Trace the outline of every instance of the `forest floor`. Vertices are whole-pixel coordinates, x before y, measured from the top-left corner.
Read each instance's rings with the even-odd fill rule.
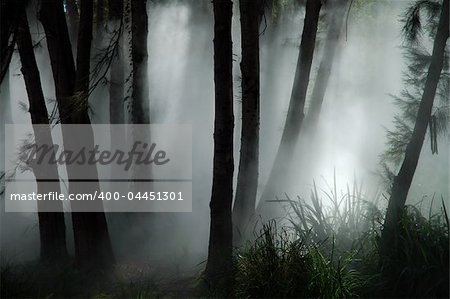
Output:
[[[384,214],[372,205],[359,207],[348,203],[348,211],[325,212],[318,199],[311,205],[300,203],[302,207],[293,205],[293,209],[302,214],[298,219],[305,219],[301,222],[293,221],[294,227],[278,226],[276,222],[270,222],[264,225],[260,233],[240,248],[236,248],[234,256],[235,274],[232,293],[225,297],[250,298],[379,298],[383,297],[398,298],[449,298],[449,239],[450,223],[444,203],[438,212],[422,214],[416,206],[405,207],[397,249],[388,257],[380,254],[379,245],[382,219],[378,216]],[[1,260],[1,298],[193,298],[224,297],[220,290],[213,292],[207,288],[207,284],[202,278],[203,263],[192,268],[166,265],[155,261],[119,263],[108,271],[85,272],[77,270],[72,261],[62,265],[44,265],[37,262],[31,262],[20,264]]]

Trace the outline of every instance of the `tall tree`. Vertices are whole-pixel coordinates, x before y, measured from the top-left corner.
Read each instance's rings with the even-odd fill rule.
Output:
[[[19,23],[16,40],[22,65],[21,69],[25,82],[29,104],[29,110],[34,131],[36,145],[53,145],[49,123],[49,118],[41,85],[40,76],[33,49],[33,45],[28,23],[25,5],[23,5],[19,18]],[[38,211],[40,242],[40,254],[41,260],[48,262],[57,262],[64,259],[68,256],[66,245],[65,224],[62,202],[58,201],[54,202],[42,201],[38,201]],[[37,192],[43,194],[53,191],[60,192],[59,178],[57,166],[53,165],[34,165],[32,168],[37,181]],[[41,181],[49,176],[57,180],[54,182]],[[52,211],[46,210],[47,207]],[[45,172],[45,176],[41,175]]]
[[[119,45],[116,52],[114,54],[115,56],[111,64],[110,73],[110,87],[109,91],[110,95],[110,124],[124,124],[124,70],[123,49],[123,27],[122,18],[124,10],[124,5],[123,0],[109,0],[109,20],[113,34],[119,34]]]
[[[240,0],[241,43],[242,51],[242,58],[240,66],[242,77],[242,118],[240,158],[235,201],[233,208],[233,221],[235,229],[234,239],[238,244],[240,239],[245,238],[246,229],[255,210],[258,181],[259,153],[259,135],[260,113],[260,67],[259,44],[259,27],[264,11],[263,1],[257,0]]]
[[[273,199],[279,190],[280,186],[286,178],[286,173],[290,170],[289,166],[294,156],[294,152],[301,129],[304,117],[304,109],[314,51],[320,10],[322,5],[321,1],[317,0],[308,0],[306,3],[306,10],[304,23],[295,76],[286,120],[278,151],[258,207],[258,209],[262,214],[265,219],[267,211],[266,201]]]
[[[149,94],[148,89],[148,53],[147,46],[148,24],[147,10],[146,6],[147,0],[135,0],[131,2],[131,18],[132,22],[131,26],[132,36],[132,62],[133,68],[132,97],[131,117],[134,124],[146,124],[150,123],[148,107],[148,98]]]
[[[77,40],[78,35],[79,15],[78,4],[77,6],[76,0],[64,0],[66,1],[67,15],[67,19],[69,31],[69,35],[72,47],[73,53],[76,54]]]
[[[343,26],[345,19],[347,5],[349,1],[347,0],[337,0],[329,3],[328,14],[331,15],[323,48],[323,55],[318,70],[311,96],[310,105],[305,120],[305,128],[313,134],[314,129],[317,125],[324,98],[328,85],[328,84],[339,43],[339,39],[342,32]]]
[[[26,0],[5,0],[0,2],[0,20],[1,24],[0,29],[0,51],[1,55],[0,60],[0,83],[2,82],[6,75],[8,71],[10,62],[14,51],[16,34],[21,6]]]
[[[104,1],[102,0],[97,0],[96,11],[96,29],[98,33],[101,29],[102,24],[103,26],[104,20]]]
[[[96,2],[95,15],[95,24],[96,22],[95,31],[95,44],[99,46],[96,47],[101,48],[103,40],[105,21],[105,4],[104,0],[97,0]]]
[[[68,31],[64,13],[63,0],[42,0],[39,17],[46,33],[47,43],[53,75],[60,119],[62,124],[90,124],[87,106],[88,106],[87,98],[79,95],[74,95],[76,77],[78,78],[77,89],[85,85],[87,74],[90,68],[80,65],[78,75],[76,73]],[[104,212],[73,212],[72,217],[75,245],[75,256],[77,265],[81,267],[107,266],[114,262],[113,254]],[[89,13],[89,0],[83,0],[81,4],[84,8],[83,16],[80,21],[87,24],[79,26],[87,30],[79,30],[79,42],[77,60],[79,56],[83,56],[88,62],[80,60],[80,64],[89,63],[89,56],[79,47],[87,47],[91,42],[87,40],[92,38],[92,13]],[[69,181],[69,192],[75,194],[82,192],[89,193],[99,189],[98,181],[94,181],[89,184],[80,184],[72,180],[80,170],[76,165],[68,165],[67,170]],[[64,146],[68,148],[76,148],[76,143],[83,140],[83,144],[88,144],[93,147],[94,141],[92,129],[86,131],[83,136],[69,136],[63,131]],[[94,166],[82,171],[87,171],[94,176],[98,173]],[[95,201],[94,205],[101,205],[101,202]],[[85,91],[81,91],[81,95],[85,95]]]
[[[214,66],[215,100],[214,147],[212,192],[210,206],[211,215],[208,259],[205,272],[206,278],[213,289],[227,290],[231,285],[232,257],[232,207],[234,162],[233,161],[233,134],[234,126],[233,103],[232,64],[232,35],[231,31],[232,13],[232,0],[213,0],[214,16]]]
[[[423,92],[418,109],[414,127],[409,141],[406,147],[402,164],[398,173],[393,180],[381,241],[381,248],[384,253],[388,254],[393,250],[395,250],[401,225],[401,219],[403,210],[414,175],[416,170],[423,145],[427,129],[431,119],[433,105],[444,62],[446,43],[449,36],[449,0],[443,0],[439,21],[434,41],[432,54]]]
[[[79,115],[84,117],[88,116],[88,102],[90,71],[90,60],[92,40],[93,24],[93,2],[90,0],[80,0],[80,19],[77,43],[76,70],[75,93],[82,103]],[[81,121],[90,121],[86,119]]]

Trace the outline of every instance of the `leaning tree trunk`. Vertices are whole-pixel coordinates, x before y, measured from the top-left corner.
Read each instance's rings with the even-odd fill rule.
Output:
[[[400,231],[402,213],[412,181],[419,159],[427,129],[431,116],[432,109],[437,87],[443,67],[446,43],[449,36],[449,0],[444,0],[442,7],[440,18],[436,35],[434,42],[431,60],[422,97],[417,114],[415,125],[412,134],[411,138],[406,148],[405,156],[398,174],[394,179],[392,187],[381,240],[381,249],[384,254],[388,254],[397,248],[398,235]]]
[[[328,26],[328,28],[324,46],[324,52],[319,67],[312,91],[310,105],[305,120],[305,129],[313,135],[318,122],[320,113],[330,77],[335,56],[338,47],[340,35],[341,35],[345,19],[346,7],[348,0],[336,0],[330,3],[329,14],[331,14],[331,20]]]
[[[25,5],[19,16],[19,25],[17,33],[17,44],[22,65],[21,69],[25,82],[29,104],[29,110],[34,131],[35,131],[35,142],[37,146],[46,145],[52,146],[53,144],[49,122],[49,118],[42,89],[38,67],[35,58],[32,41],[27,18]],[[38,212],[40,241],[40,257],[42,261],[49,262],[58,262],[65,259],[68,255],[66,246],[65,223],[62,202],[58,201],[54,202],[50,202],[38,201]],[[45,167],[46,177],[41,176],[44,169],[40,169],[39,165],[32,167],[37,183],[37,189],[38,193],[43,194],[53,191],[60,193],[59,177],[58,170],[56,165],[45,165],[40,168]],[[53,182],[40,181],[49,176],[57,180]],[[46,210],[46,206],[54,212]],[[36,127],[33,125],[41,125]],[[47,211],[39,212],[41,210]]]
[[[275,199],[274,197],[280,189],[280,186],[286,178],[286,174],[290,169],[290,164],[294,156],[294,152],[301,129],[304,117],[304,109],[315,45],[321,2],[316,0],[308,0],[306,4],[306,12],[300,47],[293,87],[287,117],[278,151],[265,188],[259,204],[258,209],[264,219],[268,217],[268,213],[266,201]]]
[[[41,2],[40,19],[44,27],[55,84],[56,96],[61,124],[90,124],[87,106],[86,87],[86,81],[89,75],[89,67],[82,64],[88,64],[90,60],[90,52],[86,51],[86,47],[90,47],[92,36],[92,15],[89,0],[81,0],[82,16],[80,22],[85,23],[79,27],[85,28],[79,31],[79,36],[77,60],[79,72],[76,74],[62,0],[45,0]],[[113,254],[104,212],[73,212],[72,216],[75,244],[75,254],[76,264],[81,267],[105,267],[114,262]],[[67,171],[69,179],[69,192],[74,194],[81,193],[92,193],[99,189],[98,181],[82,184],[73,180],[74,175],[80,172],[80,166],[67,164]],[[89,129],[84,136],[69,136],[63,131],[64,147],[69,148],[76,148],[77,139],[83,139],[83,144],[89,144],[89,148],[94,146],[94,139],[92,129]],[[92,176],[96,176],[97,170],[95,165],[82,171],[88,171]],[[78,94],[74,96],[76,78],[78,78],[77,83]],[[101,206],[101,202],[96,201],[92,204]]]
[[[232,38],[231,34],[232,0],[213,0],[214,14],[214,66],[215,100],[214,147],[213,173],[212,192],[210,206],[211,215],[208,259],[205,272],[206,278],[213,289],[227,292],[232,281],[231,277],[232,265],[232,219],[233,173],[234,169],[233,158],[233,134],[234,126],[233,103],[232,62]]]
[[[239,244],[246,234],[246,229],[255,210],[258,181],[259,153],[259,135],[260,113],[260,70],[259,47],[259,27],[264,11],[263,1],[257,0],[240,0],[241,41],[242,53],[242,60],[240,65],[242,77],[242,118],[240,158],[235,201],[233,208],[233,221],[235,229],[234,238],[236,244]]]

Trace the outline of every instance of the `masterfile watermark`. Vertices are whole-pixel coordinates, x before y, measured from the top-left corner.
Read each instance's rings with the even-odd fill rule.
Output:
[[[6,173],[5,178],[5,211],[10,212],[58,212],[62,211],[83,212],[187,212],[192,210],[192,133],[190,125],[57,125],[6,125],[5,132],[6,139],[5,148]]]
[[[156,143],[149,144],[145,142],[135,141],[132,146],[131,150],[127,152],[120,150],[111,151],[111,150],[99,151],[99,145],[94,145],[93,149],[88,149],[81,147],[77,152],[68,150],[59,151],[59,146],[45,144],[41,145],[33,144],[30,148],[28,156],[25,163],[29,165],[47,163],[50,165],[54,164],[64,165],[77,164],[81,165],[86,164],[94,165],[98,164],[103,165],[110,165],[115,163],[118,165],[123,165],[125,171],[129,171],[132,165],[163,165],[169,162],[171,159],[166,157],[166,151],[156,149]],[[141,150],[138,149],[140,146]]]

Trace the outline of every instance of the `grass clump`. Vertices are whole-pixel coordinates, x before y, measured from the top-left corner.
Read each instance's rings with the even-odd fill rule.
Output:
[[[239,250],[236,260],[237,273],[236,278],[236,297],[262,298],[277,297],[287,298],[310,297],[341,298],[353,296],[358,285],[358,279],[355,271],[348,268],[350,259],[340,260],[336,263],[332,262],[332,258],[325,256],[319,246],[308,245],[300,238],[284,229],[278,230],[274,221],[264,224],[260,234],[252,244],[248,244]]]
[[[308,266],[309,261],[304,246],[300,240],[292,241],[290,236],[285,230],[278,232],[275,222],[269,222],[263,226],[261,233],[252,244],[249,243],[242,248],[238,250],[236,261],[236,297],[293,297],[306,294],[304,287],[307,283],[309,279]]]
[[[315,183],[308,202],[299,198],[296,202],[288,198],[277,202],[289,203],[290,213],[282,228],[278,230],[274,221],[265,225],[255,241],[238,250],[236,261],[237,269],[236,296],[241,297],[260,298],[275,297],[318,298],[371,298],[375,297],[442,298],[449,298],[449,220],[443,199],[441,209],[435,212],[423,213],[417,206],[407,205],[404,209],[397,249],[389,257],[381,254],[379,244],[384,222],[385,209],[379,206],[379,199],[369,200],[363,196],[361,189],[356,184],[338,197],[335,187],[328,192],[323,191],[324,197],[320,196]]]
[[[449,232],[448,217],[443,203],[442,208],[439,212],[432,214],[430,213],[428,218],[424,217],[418,208],[413,206],[406,206],[402,218],[398,249],[393,252],[392,255],[385,257],[380,257],[381,263],[380,270],[385,284],[384,289],[390,291],[386,295],[392,294],[398,297],[445,298],[449,298]]]

